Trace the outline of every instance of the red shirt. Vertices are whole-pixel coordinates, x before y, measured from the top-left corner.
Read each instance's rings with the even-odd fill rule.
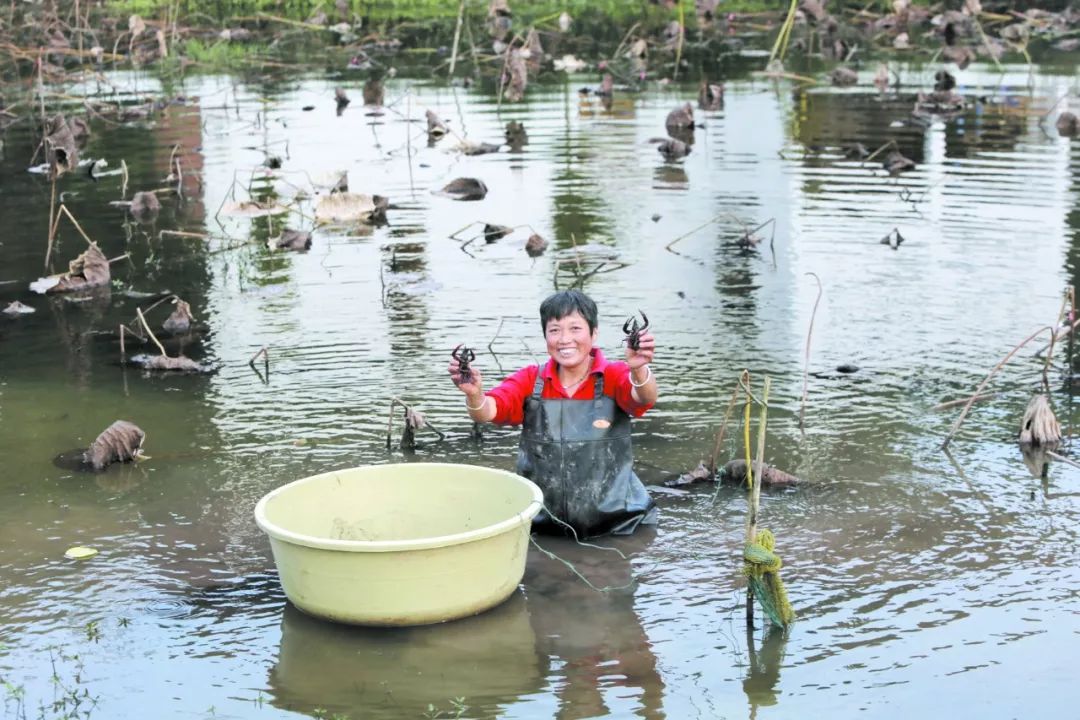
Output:
[[[550,359],[543,366],[531,365],[516,371],[497,386],[487,391],[486,395],[495,398],[497,411],[492,423],[504,425],[521,425],[524,420],[524,401],[532,394],[538,371],[543,376],[544,382],[541,397],[547,399],[565,399],[569,397],[558,378],[554,360]],[[604,394],[614,398],[617,405],[632,417],[640,417],[654,405],[639,403],[632,397],[629,366],[623,361],[608,362],[599,349],[594,348],[591,352],[593,358],[588,380],[582,383],[571,398],[578,400],[593,400],[596,374],[603,373],[604,381]]]

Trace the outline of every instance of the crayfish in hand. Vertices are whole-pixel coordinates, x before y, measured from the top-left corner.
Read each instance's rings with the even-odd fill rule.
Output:
[[[643,322],[639,325],[636,315],[633,315],[625,321],[622,328],[626,336],[625,341],[630,349],[637,351],[640,345],[640,336],[649,328],[649,322],[645,313],[639,309],[640,314]]]
[[[475,358],[475,352],[463,344],[458,344],[451,353],[452,357],[459,362],[459,383],[467,383],[472,381],[472,373],[469,365]]]

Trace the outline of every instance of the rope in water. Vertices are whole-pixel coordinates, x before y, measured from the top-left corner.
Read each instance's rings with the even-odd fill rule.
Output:
[[[530,534],[530,541],[536,549],[549,558],[561,563],[590,588],[598,592],[604,593],[630,589],[636,584],[636,580],[632,579],[627,583],[622,585],[597,587],[586,577],[569,561],[542,547],[536,540],[534,536]],[[585,542],[580,539],[574,527],[557,517],[546,505],[542,504],[542,508],[551,520],[569,530],[575,543],[580,546],[616,553],[621,559],[629,561],[628,557],[617,548],[607,547]]]

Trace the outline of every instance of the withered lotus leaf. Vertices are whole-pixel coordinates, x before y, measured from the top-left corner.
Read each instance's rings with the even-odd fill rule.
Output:
[[[488,190],[485,184],[480,180],[473,178],[456,178],[446,185],[436,193],[456,200],[482,200],[486,195]]]
[[[117,420],[100,434],[83,454],[83,463],[92,467],[96,471],[100,471],[115,462],[128,462],[136,459],[140,456],[145,434],[139,427],[129,421]]]
[[[67,172],[73,171],[78,163],[78,150],[75,138],[63,115],[58,115],[51,119],[48,125],[48,134],[45,139],[46,154],[50,170],[50,177],[55,180]]]
[[[164,330],[172,334],[180,334],[187,333],[191,328],[192,323],[194,319],[191,311],[190,304],[177,298],[176,303],[176,307],[169,317],[164,321],[162,326]]]
[[[312,232],[289,229],[282,230],[281,236],[271,241],[273,248],[294,251],[306,251],[310,249],[312,242]]]
[[[185,356],[171,357],[164,355],[136,355],[131,357],[131,363],[141,366],[145,370],[199,373],[208,371],[203,365]]]
[[[69,271],[63,274],[40,279],[30,285],[30,289],[40,293],[59,293],[77,291],[106,285],[111,281],[110,267],[107,259],[101,252],[96,243],[91,243],[87,250],[69,263]]]
[[[318,223],[372,222],[384,219],[389,202],[387,198],[382,196],[356,193],[342,192],[324,196],[320,199],[315,209],[315,218]]]

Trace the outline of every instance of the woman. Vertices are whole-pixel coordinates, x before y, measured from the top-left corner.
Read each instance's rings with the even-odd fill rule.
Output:
[[[595,302],[579,291],[571,290],[551,294],[540,306],[540,317],[550,361],[520,369],[485,394],[481,374],[473,365],[463,374],[456,359],[450,361],[449,372],[455,384],[465,395],[466,409],[474,421],[523,426],[516,471],[542,487],[546,509],[534,522],[541,530],[567,524],[580,536],[632,533],[640,524],[656,524],[654,503],[632,468],[630,417],[640,417],[657,402],[657,385],[649,364],[654,355],[655,343],[652,333],[642,331],[634,348],[627,343],[624,361],[608,361],[594,344],[597,338],[598,313]]]

